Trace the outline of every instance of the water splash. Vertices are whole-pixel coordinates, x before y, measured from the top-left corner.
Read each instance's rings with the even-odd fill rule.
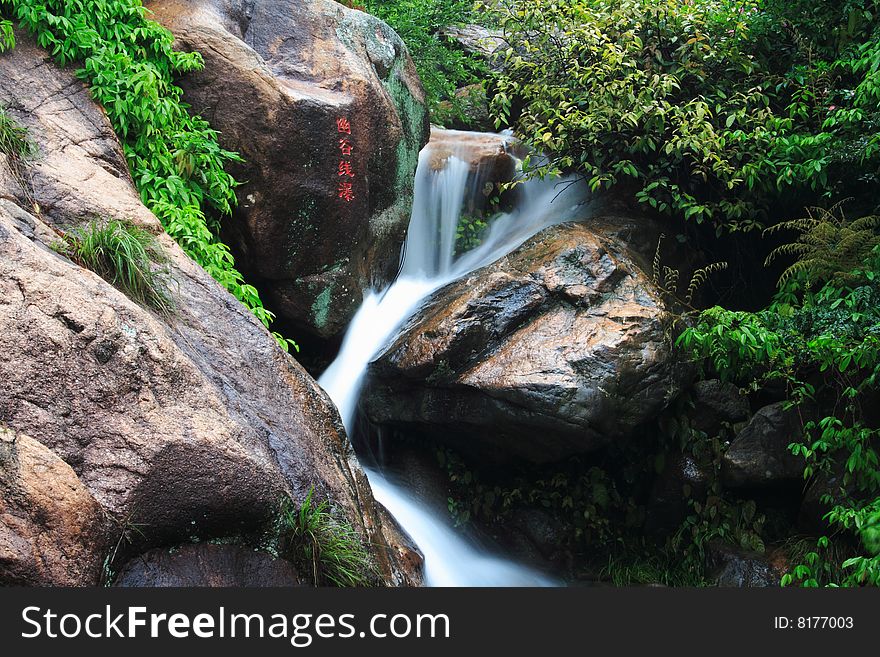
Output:
[[[480,246],[456,258],[456,233],[463,209],[481,193],[487,171],[476,163],[479,149],[507,149],[510,141],[506,135],[434,130],[431,141],[420,155],[415,184],[414,204],[398,279],[386,289],[369,293],[349,326],[338,356],[318,381],[338,406],[346,429],[352,433],[359,397],[368,366],[433,291],[510,253],[530,237],[550,225],[582,218],[587,195],[584,186],[572,180],[528,181],[520,185],[515,209],[494,219]],[[366,471],[375,495],[416,543],[425,557],[425,582],[430,586],[554,586],[554,581],[527,568],[490,555],[450,527],[448,522],[415,502],[411,494],[377,470]]]

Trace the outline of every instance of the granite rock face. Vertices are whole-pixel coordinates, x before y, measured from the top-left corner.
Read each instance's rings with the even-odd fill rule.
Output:
[[[205,60],[204,70],[187,75],[181,82],[186,100],[220,132],[222,145],[243,155],[244,162],[230,169],[241,182],[238,207],[224,228],[241,267],[258,285],[275,311],[294,326],[293,331],[330,339],[341,334],[363,299],[362,291],[388,283],[395,274],[412,204],[413,182],[419,152],[428,139],[429,127],[422,88],[412,62],[400,37],[378,19],[330,0],[156,0],[147,4],[157,20],[173,31],[179,48],[201,52]]]
[[[0,161],[0,426],[31,437],[44,451],[29,446],[17,463],[43,462],[38,474],[4,470],[2,481],[18,490],[4,509],[4,545],[28,543],[38,566],[23,566],[3,580],[57,583],[68,562],[77,561],[66,583],[97,584],[95,565],[105,557],[97,529],[110,531],[114,545],[127,527],[136,526],[129,549],[135,553],[150,547],[260,531],[274,514],[283,495],[300,504],[311,489],[344,516],[372,547],[389,583],[407,582],[384,538],[378,505],[351,450],[336,409],[317,384],[275,341],[254,316],[181,251],[141,202],[129,176],[121,148],[105,116],[70,70],[60,69],[23,34],[16,48],[0,57],[0,101],[33,138],[39,154],[13,167],[4,155]],[[139,305],[104,280],[52,250],[60,232],[96,218],[127,220],[153,232],[168,257],[176,311],[165,317]],[[45,516],[59,549],[35,539],[33,515]],[[71,494],[43,495],[57,486]],[[9,525],[7,517],[26,519]]]

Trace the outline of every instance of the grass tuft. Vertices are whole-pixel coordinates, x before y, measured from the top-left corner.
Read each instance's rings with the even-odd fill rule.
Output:
[[[170,315],[176,307],[169,286],[168,258],[153,235],[125,221],[112,220],[103,224],[95,221],[66,233],[62,242],[56,245],[56,250],[65,255],[78,264],[94,272],[138,303],[148,306],[164,315]]]
[[[0,105],[0,152],[7,156],[16,160],[26,159],[36,154],[36,147],[28,135],[27,129],[21,126],[9,115],[8,110],[4,107]]]
[[[337,520],[329,510],[324,500],[316,504],[313,499],[313,489],[311,489],[303,502],[298,508],[288,499],[282,504],[280,516],[280,529],[281,555],[293,563],[302,574],[309,572],[315,586],[328,585],[342,587],[369,586],[377,580],[375,565],[356,532],[348,523]]]

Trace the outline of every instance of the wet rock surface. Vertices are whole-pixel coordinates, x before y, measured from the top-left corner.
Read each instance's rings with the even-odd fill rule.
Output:
[[[668,314],[650,281],[623,244],[613,237],[619,226],[604,232],[600,221],[589,224],[564,224],[544,230],[507,257],[436,292],[370,367],[370,383],[362,407],[373,424],[394,426],[445,443],[489,461],[521,459],[541,463],[596,449],[637,430],[641,424],[654,418],[678,393],[689,371],[674,360],[666,331]]]

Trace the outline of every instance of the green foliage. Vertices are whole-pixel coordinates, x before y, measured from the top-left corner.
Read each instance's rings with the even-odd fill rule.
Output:
[[[54,248],[78,264],[94,272],[137,302],[150,307],[165,315],[173,312],[175,305],[169,286],[170,275],[165,265],[167,257],[153,235],[125,221],[111,220],[104,225],[95,221],[67,233]]]
[[[705,567],[707,552],[711,543],[720,542],[750,551],[764,552],[763,529],[766,519],[753,500],[731,499],[724,489],[721,478],[722,459],[734,435],[730,426],[724,425],[719,435],[710,436],[693,428],[683,408],[661,419],[661,435],[665,448],[662,454],[682,454],[705,476],[705,493],[699,494],[686,483],[683,492],[690,511],[681,526],[669,539],[667,549],[668,553],[680,555],[681,568],[698,573]]]
[[[174,51],[172,33],[147,18],[147,11],[138,0],[0,0],[0,10],[10,12],[62,66],[80,62],[77,75],[89,84],[93,98],[102,105],[121,140],[132,174],[143,200],[185,252],[249,308],[267,328],[275,317],[264,308],[256,289],[245,283],[227,246],[220,241],[218,215],[229,214],[236,202],[235,181],[223,168],[239,156],[220,147],[217,134],[201,117],[190,114],[173,79],[178,75],[201,68],[201,55]],[[288,342],[278,336],[281,347],[288,349]]]
[[[13,48],[15,45],[15,40],[12,23],[10,20],[0,17],[0,53]]]
[[[464,23],[479,22],[479,17],[473,10],[473,0],[364,0],[365,9],[390,25],[404,40],[413,59],[426,93],[428,107],[435,122],[444,123],[447,118],[441,111],[441,101],[451,102],[452,114],[460,116],[464,109],[455,94],[457,88],[481,82],[485,78],[486,68],[483,63],[458,49],[447,39],[438,33],[441,28]]]
[[[347,522],[339,520],[329,511],[325,501],[316,503],[313,498],[314,489],[310,490],[303,502],[298,508],[288,499],[282,504],[279,517],[280,555],[294,563],[301,575],[309,573],[315,586],[330,585],[343,587],[364,586],[374,583],[376,579],[375,566],[355,531]]]
[[[793,230],[800,233],[796,242],[777,247],[769,255],[765,264],[769,265],[779,255],[796,256],[797,260],[783,272],[778,282],[782,288],[790,277],[802,270],[809,280],[821,280],[836,279],[841,282],[852,276],[851,271],[861,266],[880,242],[880,236],[874,230],[880,226],[880,216],[867,216],[848,222],[838,205],[829,210],[818,208],[809,209],[807,218],[782,222],[766,230],[765,234],[783,230]]]
[[[683,296],[679,295],[680,270],[667,266],[662,265],[661,248],[666,235],[660,234],[652,263],[652,281],[667,301],[684,305],[691,308],[696,294],[707,281],[712,274],[727,269],[729,263],[723,262],[716,262],[695,270],[692,274]]]
[[[27,129],[17,123],[9,114],[6,108],[0,105],[0,152],[16,162],[32,157],[37,154],[37,149],[29,135]]]
[[[601,580],[610,581],[615,587],[658,584],[665,586],[693,587],[706,586],[708,582],[706,575],[700,567],[692,568],[676,554],[668,553],[648,555],[627,552],[622,554],[609,554],[607,563],[599,573]]]
[[[786,21],[788,3],[753,0],[705,0],[687,3],[646,0],[515,0],[501,5],[499,20],[509,41],[492,104],[498,125],[512,122],[525,141],[549,157],[530,166],[533,175],[575,170],[596,190],[618,189],[657,211],[697,222],[712,222],[718,230],[748,230],[762,226],[768,205],[786,192],[828,198],[876,180],[880,165],[880,44],[867,29],[851,29],[845,47],[823,59],[810,40]],[[833,26],[823,22],[823,39]],[[831,11],[825,20],[838,20],[839,14]]]
[[[459,255],[478,247],[482,242],[489,225],[489,221],[484,217],[480,215],[474,215],[464,214],[460,217],[456,232],[455,254]]]
[[[767,310],[757,313],[734,312],[715,307],[700,314],[694,326],[683,331],[677,343],[696,356],[721,377],[755,389],[772,380],[786,382],[788,406],[798,408],[805,420],[803,439],[790,445],[791,452],[805,459],[804,479],[821,488],[821,502],[828,510],[824,517],[830,530],[786,577],[785,584],[858,586],[880,584],[880,555],[877,542],[880,505],[880,429],[870,423],[869,409],[876,397],[880,360],[880,255],[874,218],[849,222],[828,213],[797,225],[805,231],[799,243],[809,248],[783,249],[780,253],[797,253],[806,262],[781,279],[777,297]],[[829,561],[839,554],[839,542],[862,540],[862,552],[840,563]],[[858,235],[858,245],[843,230]],[[863,244],[874,245],[866,256]]]

